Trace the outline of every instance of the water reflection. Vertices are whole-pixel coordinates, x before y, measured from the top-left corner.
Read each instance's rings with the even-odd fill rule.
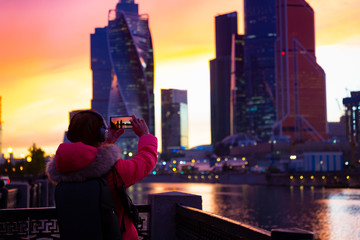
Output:
[[[138,204],[147,204],[147,194],[173,191],[177,191],[201,195],[203,202],[203,210],[266,229],[296,227],[312,231],[316,234],[314,238],[324,240],[355,239],[360,239],[360,190],[356,189],[332,189],[308,187],[275,187],[267,186],[235,185],[196,183],[140,183],[132,187],[129,192],[132,197],[134,202]]]
[[[329,207],[331,236],[335,237],[332,239],[342,239],[344,235],[350,235],[355,237],[353,239],[360,239],[360,218],[358,217],[360,213],[360,190],[345,189],[338,192],[331,193],[329,194],[328,205]]]

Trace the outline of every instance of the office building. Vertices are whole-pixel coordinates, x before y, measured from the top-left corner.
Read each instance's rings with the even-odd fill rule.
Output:
[[[360,136],[360,91],[355,91],[357,92],[351,92],[351,97],[348,97],[343,99],[343,103],[346,109],[345,110],[345,132],[347,137],[349,141],[353,146],[357,146],[359,144]]]
[[[240,104],[241,94],[240,92],[243,86],[242,69],[242,37],[237,34],[238,28],[237,22],[238,20],[236,11],[225,14],[216,16],[215,19],[215,58],[210,61],[210,86],[211,108],[211,143],[214,144],[221,141],[224,138],[235,133],[240,128],[236,126],[242,122],[235,118],[239,116],[237,109],[242,107],[231,105],[235,103]]]
[[[231,85],[230,89],[231,93],[230,104],[230,136],[239,133],[246,133],[248,129],[248,122],[246,116],[247,107],[246,102],[246,85],[244,75],[244,36],[242,35],[233,34],[232,44],[231,61]]]
[[[316,62],[315,47],[314,12],[310,5],[303,0],[277,0],[277,36],[275,53],[276,57],[276,83],[277,121],[274,127],[275,134],[289,136],[292,141],[302,142],[310,140],[313,141],[321,141],[327,138],[326,129],[327,120],[326,111],[326,97],[325,74],[323,70]]]
[[[116,9],[109,12],[108,36],[109,49],[110,57],[115,77],[112,79],[109,103],[109,115],[117,115],[130,116],[135,113],[138,117],[144,118],[148,124],[152,133],[154,132],[154,97],[153,90],[154,84],[153,69],[153,54],[152,41],[148,23],[148,15],[139,15],[137,11],[137,5],[132,1],[121,2],[117,5]]]
[[[348,141],[345,130],[345,116],[341,116],[339,122],[328,122],[327,125],[327,134],[330,140],[335,143],[340,142],[346,142]]]
[[[162,153],[171,152],[176,152],[183,149],[187,149],[189,147],[188,142],[188,117],[187,94],[187,90],[169,89],[161,89],[161,118],[162,146]]]
[[[112,66],[110,61],[109,52],[107,41],[107,27],[102,28],[96,28],[95,33],[91,34],[91,59],[92,81],[92,94],[91,107],[98,112],[109,122],[108,110],[109,106],[109,100],[111,83],[114,77]]]
[[[144,119],[149,127],[150,133],[155,134],[154,101],[154,69],[152,40],[148,21],[148,14],[139,15],[138,10],[138,4],[135,4],[134,0],[120,0],[115,9],[109,11],[108,20],[108,26],[104,28],[97,28],[91,36],[91,66],[93,73],[93,91],[92,108],[102,114],[108,122],[110,116],[130,116],[134,114],[138,117]],[[132,131],[126,131],[118,143],[125,154],[133,155],[133,152],[137,150],[137,138]]]
[[[276,36],[276,0],[269,0],[265,1],[259,0],[244,0],[244,25],[245,29],[244,44],[244,62],[246,98],[247,99],[246,112],[247,125],[245,133],[249,133],[258,138],[264,140],[268,140],[272,135],[272,127],[276,120],[276,93],[275,70],[275,60],[274,56]]]

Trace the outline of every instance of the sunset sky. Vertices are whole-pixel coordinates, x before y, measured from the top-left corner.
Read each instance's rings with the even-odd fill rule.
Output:
[[[0,0],[0,96],[2,96],[2,150],[7,158],[7,147],[12,146],[15,156],[28,153],[27,149],[34,143],[50,155],[54,153],[58,145],[62,140],[69,121],[68,112],[77,109],[89,109],[92,96],[92,85],[90,65],[90,35],[96,27],[104,27],[107,23],[108,10],[116,7],[117,0]],[[209,81],[209,60],[214,58],[214,16],[237,10],[239,19],[239,33],[243,33],[243,0],[138,0],[140,13],[148,13],[154,48],[155,71],[156,136],[160,138],[160,88],[188,89],[189,127],[189,139],[190,147],[210,143],[210,104]],[[360,0],[307,0],[315,11],[317,59],[327,74],[327,109],[328,121],[338,121],[343,111],[342,98],[349,96],[349,91],[360,91]]]

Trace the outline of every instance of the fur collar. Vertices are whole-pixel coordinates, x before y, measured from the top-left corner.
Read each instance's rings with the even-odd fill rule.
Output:
[[[110,145],[103,145],[100,147],[95,159],[91,164],[84,168],[76,172],[64,173],[59,172],[56,168],[54,157],[47,165],[46,172],[49,179],[52,183],[56,184],[60,182],[81,182],[90,179],[105,176],[111,169],[120,157],[121,155],[120,149],[116,145],[112,144]]]

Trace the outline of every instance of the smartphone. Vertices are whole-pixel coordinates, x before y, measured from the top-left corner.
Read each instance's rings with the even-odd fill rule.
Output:
[[[111,129],[131,129],[132,127],[132,125],[130,121],[133,118],[130,116],[123,117],[117,116],[114,116],[110,117],[110,123]]]

